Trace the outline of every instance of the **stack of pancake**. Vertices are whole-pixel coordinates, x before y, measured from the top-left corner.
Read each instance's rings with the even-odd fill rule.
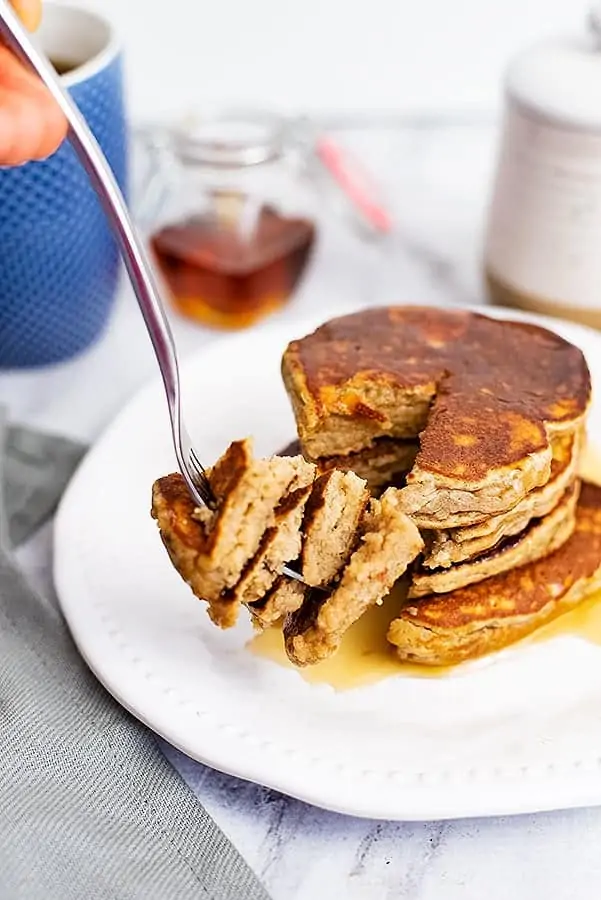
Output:
[[[549,330],[466,312],[407,307],[375,309],[334,320],[286,349],[281,366],[298,427],[297,455],[254,459],[250,441],[236,441],[207,473],[219,506],[214,510],[196,509],[179,473],[156,480],[151,510],[173,563],[219,627],[232,627],[244,606],[258,627],[280,626],[288,656],[298,666],[315,664],[336,651],[346,630],[405,576],[408,596],[388,628],[388,639],[402,659],[433,665],[451,664],[506,645],[576,604],[601,582],[601,487],[580,482],[579,468],[591,391],[589,371],[581,351]],[[284,564],[295,566],[304,584],[281,573]]]
[[[456,610],[457,591],[480,583],[478,623],[496,621],[493,601],[486,611],[486,584],[518,567],[528,567],[561,549],[575,532],[581,486],[578,473],[591,390],[590,375],[581,351],[554,333],[532,325],[492,319],[475,313],[412,307],[374,309],[332,321],[287,348],[282,363],[283,378],[294,409],[302,454],[322,471],[338,468],[354,471],[366,478],[375,493],[390,483],[401,485],[401,506],[419,529],[426,547],[412,568],[409,588],[411,647],[404,647],[398,623],[388,635],[403,657],[440,664],[464,657],[450,652],[450,642],[432,650],[432,630],[424,623],[421,634],[429,649],[420,656],[415,633],[421,609],[434,609],[443,633],[446,610]],[[504,595],[507,626],[511,607],[522,622],[528,613],[516,598]]]

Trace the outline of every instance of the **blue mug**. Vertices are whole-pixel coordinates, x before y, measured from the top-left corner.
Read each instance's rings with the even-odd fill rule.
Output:
[[[119,253],[102,210],[86,175],[67,141],[54,155],[43,162],[32,162],[18,168],[0,170],[0,368],[37,367],[60,362],[80,354],[101,336],[109,319],[116,293],[120,269]],[[48,2],[45,6],[43,22],[36,39],[50,59],[68,69],[63,81],[98,140],[124,193],[127,189],[127,139],[124,106],[121,49],[111,24],[99,15],[70,6]]]

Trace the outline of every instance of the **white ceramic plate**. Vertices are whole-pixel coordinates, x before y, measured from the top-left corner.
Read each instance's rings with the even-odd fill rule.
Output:
[[[78,647],[93,671],[118,701],[165,739],[198,761],[323,807],[359,816],[411,820],[514,813],[601,803],[601,649],[569,636],[507,652],[467,668],[460,675],[438,679],[395,678],[352,691],[338,692],[326,685],[310,685],[295,672],[251,654],[244,646],[251,629],[245,622],[229,633],[217,630],[170,564],[149,514],[151,482],[174,468],[162,387],[157,383],[144,390],[117,419],[85,459],[63,499],[56,526],[55,579],[62,607]],[[247,333],[215,343],[184,367],[184,385],[191,428],[207,461],[215,460],[233,438],[254,434],[258,453],[274,453],[294,435],[293,418],[279,377],[280,355],[289,338],[303,335],[317,324],[314,320],[291,329],[279,325],[251,338]],[[584,349],[597,384],[601,381],[601,336],[584,329],[557,323],[553,327]],[[590,437],[601,448],[601,408],[596,404],[590,419]]]

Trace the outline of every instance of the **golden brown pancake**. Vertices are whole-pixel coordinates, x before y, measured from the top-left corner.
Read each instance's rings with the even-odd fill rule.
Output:
[[[301,560],[302,577],[308,585],[315,587],[327,587],[336,579],[347,562],[357,540],[357,533],[369,500],[369,493],[366,483],[353,472],[343,472],[335,470],[320,475],[316,480],[306,510],[303,525],[304,539]]]
[[[308,461],[314,462],[319,472],[325,473],[334,469],[353,472],[366,481],[372,493],[377,496],[385,488],[391,486],[399,487],[403,486],[406,475],[412,469],[419,447],[417,440],[397,440],[388,437],[376,440],[373,445],[361,451],[342,456],[323,457]],[[287,456],[302,454],[301,441],[295,440],[280,451],[280,455]]]
[[[530,491],[548,482],[551,466],[550,434],[575,431],[586,416],[590,395],[590,375],[581,351],[554,333],[534,325],[498,320],[470,312],[414,307],[390,307],[370,310],[333,320],[312,334],[289,345],[283,357],[282,373],[294,410],[303,452],[313,459],[355,453],[373,445],[378,438],[420,438],[420,450],[404,491],[403,506],[419,527],[433,529],[475,524],[514,507]]]
[[[216,512],[196,508],[181,475],[173,474],[157,480],[152,489],[152,515],[157,521],[162,539],[174,566],[196,595],[209,603],[209,614],[214,622],[224,628],[236,624],[239,607],[238,600],[227,593],[239,580],[246,565],[255,555],[265,532],[274,525],[276,509],[288,494],[313,484],[316,469],[301,457],[261,459],[253,459],[251,441],[233,442],[226,452],[207,474],[214,494],[219,502]]]
[[[553,457],[550,478],[546,485],[531,492],[511,510],[475,525],[447,530],[424,532],[426,550],[423,560],[423,567],[430,569],[447,568],[474,558],[499,544],[504,538],[516,535],[523,531],[532,519],[544,517],[555,508],[577,475],[582,442],[580,434],[555,436],[552,441]]]
[[[371,446],[360,451],[343,456],[323,457],[314,460],[319,471],[324,472],[336,469],[343,471],[352,471],[365,480],[374,495],[390,485],[400,486],[413,465],[418,452],[419,446],[416,440],[400,440],[384,438],[378,440]]]
[[[306,596],[307,590],[306,586],[298,581],[284,576],[279,576],[271,588],[264,597],[249,606],[249,610],[252,616],[253,622],[259,630],[276,624],[287,615],[294,612],[300,608]]]
[[[315,664],[336,652],[347,629],[371,606],[380,602],[424,546],[416,527],[401,510],[398,490],[389,487],[380,500],[372,498],[361,525],[360,542],[341,574],[340,581],[329,595],[314,591],[308,592],[301,607],[286,618],[284,625],[285,648],[288,656],[296,665],[303,666]]]
[[[275,509],[273,525],[268,528],[261,539],[258,549],[254,556],[246,565],[239,580],[229,591],[224,599],[248,605],[260,600],[274,585],[283,566],[297,558],[301,550],[302,537],[301,532],[304,511],[313,486],[309,485],[290,492]]]
[[[500,649],[529,634],[545,623],[574,607],[589,594],[601,587],[601,487],[584,482],[578,503],[575,529],[570,539],[554,552],[537,561],[445,595],[426,597],[405,607],[398,618],[391,623],[388,634],[389,641],[394,644],[401,659],[428,665],[450,665]]]
[[[357,541],[357,533],[369,500],[369,493],[366,483],[352,472],[342,472],[334,470],[318,477],[314,483],[304,514],[302,526],[303,538],[300,559],[300,571],[305,582],[314,587],[327,587],[332,584],[346,564]],[[266,595],[252,603],[249,608],[256,623],[264,627],[274,623],[283,616],[300,608],[306,593],[305,585],[280,577]]]
[[[425,596],[431,593],[446,593],[533,561],[553,551],[569,539],[575,526],[575,515],[580,483],[577,479],[568,489],[558,505],[543,518],[532,520],[524,531],[517,535],[502,540],[497,546],[474,559],[444,569],[430,570],[418,566],[413,573],[408,595],[413,598]]]

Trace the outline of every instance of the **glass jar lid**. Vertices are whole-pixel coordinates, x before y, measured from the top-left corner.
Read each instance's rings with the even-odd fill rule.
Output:
[[[172,149],[183,162],[221,168],[241,168],[260,165],[279,159],[284,152],[288,134],[285,120],[271,113],[226,111],[214,115],[189,119],[171,130]]]

